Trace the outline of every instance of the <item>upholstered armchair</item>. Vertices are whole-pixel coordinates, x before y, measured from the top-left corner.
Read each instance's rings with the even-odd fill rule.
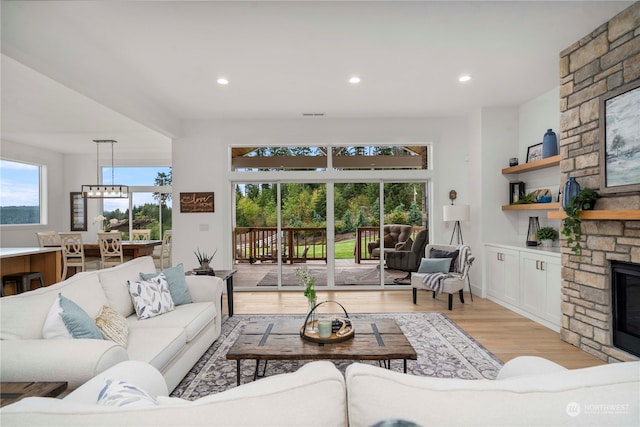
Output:
[[[383,226],[383,238],[384,248],[398,250],[408,250],[411,246],[410,238],[413,228],[411,225],[399,224],[389,224]],[[368,250],[372,257],[379,258],[380,254],[380,240],[376,240],[368,243]]]
[[[465,284],[468,280],[468,276],[469,270],[475,258],[471,253],[469,246],[462,245],[458,246],[446,245],[428,245],[425,250],[427,259],[442,258],[452,258],[448,272],[444,273],[433,272],[425,273],[417,272],[411,276],[411,280],[413,304],[417,304],[417,290],[422,289],[433,292],[433,298],[439,293],[444,293],[448,294],[448,309],[452,311],[453,301],[453,294],[458,293],[460,302],[464,304],[464,296],[463,291]],[[473,299],[469,282],[469,290],[472,301]],[[430,277],[438,280],[429,280]]]
[[[407,276],[399,281],[412,277],[411,276],[411,272],[417,272],[424,254],[425,248],[428,242],[428,230],[422,230],[417,235],[409,250],[400,250],[385,252],[386,256],[386,264],[388,269],[399,270],[407,272]]]

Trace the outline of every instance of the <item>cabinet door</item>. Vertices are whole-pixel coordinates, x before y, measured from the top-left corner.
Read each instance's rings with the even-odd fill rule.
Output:
[[[544,274],[546,284],[542,317],[559,327],[561,324],[561,303],[562,299],[561,290],[561,260],[556,257],[541,257],[542,266],[542,270]]]
[[[501,259],[499,248],[491,246],[486,246],[486,257],[487,273],[486,271],[487,289],[488,295],[497,298],[502,299],[504,294],[504,265]]]
[[[514,250],[499,247],[487,246],[486,251],[487,275],[486,273],[488,295],[511,304],[518,304],[519,294],[519,275],[518,252]]]
[[[525,252],[520,253],[521,283],[521,304],[522,308],[536,315],[541,316],[543,311],[545,294],[545,274],[541,267],[540,257],[536,254]]]

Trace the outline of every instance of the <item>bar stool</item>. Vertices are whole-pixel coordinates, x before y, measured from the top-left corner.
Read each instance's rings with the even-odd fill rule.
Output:
[[[20,293],[27,292],[31,290],[31,282],[34,280],[40,280],[40,287],[44,287],[44,282],[42,274],[39,272],[21,272],[2,276],[2,281],[1,296],[5,296],[5,285],[12,282],[16,283],[16,293]]]

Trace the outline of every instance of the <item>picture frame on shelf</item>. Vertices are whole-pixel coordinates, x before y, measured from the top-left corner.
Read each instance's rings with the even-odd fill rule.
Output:
[[[527,152],[527,157],[526,162],[528,163],[539,160],[543,159],[542,150],[543,145],[541,141],[540,143],[533,145],[528,147]]]
[[[640,82],[637,81],[602,95],[600,102],[600,116],[602,125],[600,127],[600,172],[601,182],[600,193],[606,194],[619,193],[640,192],[640,128],[638,124],[640,120]]]

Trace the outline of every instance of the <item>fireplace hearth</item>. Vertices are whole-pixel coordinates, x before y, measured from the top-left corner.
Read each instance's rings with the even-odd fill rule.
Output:
[[[613,322],[613,342],[614,346],[629,353],[640,356],[640,265],[621,262],[612,262],[611,266],[612,282]]]

